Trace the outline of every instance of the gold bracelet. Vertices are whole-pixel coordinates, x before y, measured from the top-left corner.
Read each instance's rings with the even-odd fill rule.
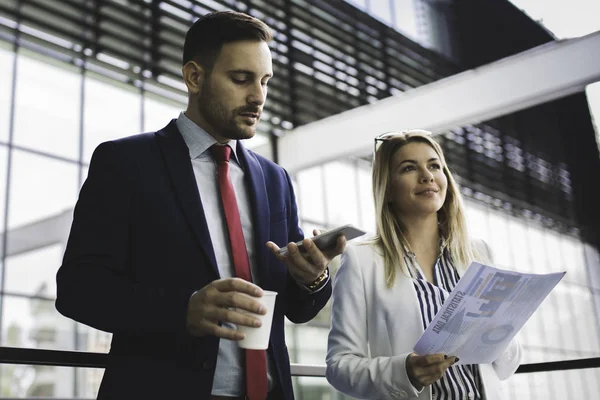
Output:
[[[329,276],[329,271],[327,267],[324,272],[314,281],[308,285],[304,285],[311,291],[313,291],[319,288],[322,284]]]

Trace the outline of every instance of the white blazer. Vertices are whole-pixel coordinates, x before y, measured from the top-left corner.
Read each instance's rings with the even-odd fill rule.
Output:
[[[371,244],[349,243],[342,257],[342,262],[334,280],[331,329],[328,340],[326,377],[331,385],[344,394],[361,399],[408,399],[431,400],[431,386],[426,386],[419,394],[410,383],[404,362],[423,332],[420,309],[412,280],[402,273],[398,273],[393,287],[388,289],[385,282],[383,258]],[[514,339],[501,357],[492,364],[480,364],[480,373],[486,400],[502,400],[506,398],[498,381],[506,379],[515,372],[520,362],[521,355],[519,343]]]

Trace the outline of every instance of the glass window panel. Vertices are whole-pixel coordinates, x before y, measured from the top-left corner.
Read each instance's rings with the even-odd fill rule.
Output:
[[[596,394],[600,393],[600,372],[597,368],[595,369],[586,369],[577,371],[581,376],[582,381],[586,383],[588,395],[582,398],[593,398],[592,394]]]
[[[3,88],[0,92],[0,141],[8,142],[9,138],[10,111],[11,109],[11,98],[13,75],[13,67],[14,53],[2,47],[0,47],[0,87]]]
[[[160,99],[149,94],[145,94],[144,103],[144,126],[143,130],[147,132],[152,131],[156,131],[166,126],[170,120],[178,117],[181,111],[185,110],[186,106],[166,99]]]
[[[81,75],[75,67],[67,67],[63,64],[58,65],[50,64],[48,59],[36,59],[26,56],[24,52],[20,52],[17,67],[17,81],[15,103],[14,143],[20,146],[72,159],[78,159],[79,149]]]
[[[543,325],[541,321],[542,315],[539,308],[525,324],[517,336],[523,350],[523,356],[522,363],[530,363],[546,361],[546,354],[540,350],[545,348],[545,333]]]
[[[0,145],[0,231],[4,231],[5,213],[6,188],[7,166],[7,159],[8,149],[4,145]]]
[[[4,295],[2,305],[2,346],[71,350],[74,350],[74,322],[58,313],[53,300],[37,299]]]
[[[54,216],[74,207],[77,197],[78,169],[77,165],[13,149],[8,227],[13,228],[29,223],[35,222],[47,217]]]
[[[58,398],[64,399],[73,398],[74,373],[74,369],[70,367],[19,365],[2,364],[0,367],[0,392],[4,398],[31,398],[45,398],[43,399]]]
[[[63,244],[60,243],[37,249],[13,256],[6,257],[5,264],[5,292],[40,296],[51,298],[56,298],[56,272],[61,263],[63,252]],[[45,232],[40,232],[41,236]]]
[[[564,264],[562,257],[560,241],[561,241],[561,236],[557,233],[547,230],[545,233],[545,251],[547,255],[548,272],[555,272],[566,271],[566,267]]]
[[[290,361],[294,363],[316,365],[324,365],[324,356],[327,350],[327,339],[329,328],[306,325],[290,325],[287,329],[292,328],[291,335],[296,339],[292,344],[288,343],[289,352],[294,354],[294,359]]]
[[[359,225],[358,202],[357,190],[356,167],[348,162],[332,162],[324,165],[325,187],[326,193],[325,197],[326,201],[327,213],[326,219],[329,225],[336,226],[347,224]]]
[[[564,333],[564,329],[563,323],[568,323],[569,316],[564,313],[558,312],[557,303],[566,308],[565,291],[560,283],[544,300],[523,329],[527,334],[527,344],[531,345],[535,348],[545,350],[537,354],[531,352],[527,352],[526,357],[526,362],[536,362],[555,361],[563,359],[567,356],[565,349],[567,345],[563,340]],[[537,359],[538,356],[542,358]]]
[[[591,84],[587,86],[585,91],[587,98],[590,111],[592,115],[592,120],[594,121],[596,134],[596,138],[599,150],[600,150],[600,121],[600,102],[600,81]]]
[[[392,15],[390,7],[390,0],[369,0],[369,13],[389,25],[392,25]]]
[[[87,178],[89,167],[88,165],[85,165],[80,168],[80,189],[81,187]]]
[[[523,400],[550,399],[582,399],[593,398],[598,393],[600,378],[600,369],[584,369],[582,370],[557,371],[520,374],[516,374],[508,380],[500,383],[505,387],[509,389],[509,394],[514,393],[514,395],[509,395],[508,398]]]
[[[568,398],[566,397],[553,397],[560,392],[557,392],[553,382],[548,380],[548,377],[540,376],[533,376],[528,380],[531,388],[532,396],[531,398],[540,399],[557,399]],[[567,388],[563,385],[561,389],[564,392],[568,392]]]
[[[292,380],[294,393],[296,400],[350,400],[354,398],[346,396],[338,392],[332,387],[328,383],[325,377],[293,377]]]
[[[76,349],[81,351],[99,353],[108,353],[112,337],[110,333],[97,330],[88,326],[76,322],[77,335],[78,339]],[[104,369],[78,368],[78,396],[82,398],[96,398],[99,387],[104,373]]]
[[[364,9],[366,6],[366,0],[345,0],[349,3],[353,5],[358,8]]]
[[[137,134],[142,131],[141,114],[141,96],[134,88],[109,82],[94,74],[88,73],[85,80],[84,125],[84,148],[83,161],[89,163],[93,151],[100,143],[118,138]]]
[[[513,268],[519,272],[530,273],[534,273],[530,259],[530,254],[528,244],[526,229],[526,222],[515,218],[509,218],[508,223],[508,228],[510,243],[513,255]]]
[[[418,38],[417,19],[414,4],[414,0],[395,0],[393,4],[393,8],[395,20],[394,23],[396,28],[404,34],[408,36],[413,40],[417,40]]]
[[[482,206],[473,201],[466,200],[465,203],[466,207],[467,221],[471,237],[475,239],[483,240],[490,245],[490,234],[488,226],[487,210]]]
[[[108,353],[110,349],[110,345],[112,338],[112,334],[107,332],[101,331],[80,323],[77,323],[77,329],[78,337],[77,350],[102,353]]]
[[[36,372],[33,366],[26,365],[0,364],[0,394],[9,398],[27,398],[29,388],[31,384],[30,382],[35,379]],[[10,329],[9,335],[15,335],[16,330],[14,327]]]
[[[369,169],[359,166],[358,170],[358,194],[360,199],[361,225],[360,227],[369,232],[375,233],[376,229],[376,223],[375,210],[373,198],[371,173],[370,166]]]
[[[560,306],[560,313],[563,317],[558,321],[564,332],[564,342],[563,347],[570,349],[569,358],[592,357],[596,357],[600,356],[599,351],[600,350],[595,318],[589,318],[595,315],[592,299],[592,293],[588,290],[583,290],[579,285],[561,282],[557,288],[558,293],[563,294]]]
[[[527,228],[527,234],[529,249],[532,255],[530,260],[534,273],[540,274],[549,272],[549,267],[547,261],[547,256],[543,232],[539,227],[530,224]]]
[[[325,223],[325,215],[323,191],[323,180],[322,167],[313,167],[297,173],[297,183],[298,189],[296,193],[298,201],[299,214],[301,219]]]
[[[78,380],[77,397],[84,399],[96,399],[98,394],[98,390],[104,373],[104,369],[100,368],[77,368],[77,376]]]
[[[515,374],[510,378],[504,381],[500,381],[500,384],[504,389],[508,399],[531,399],[530,386],[531,374]]]
[[[492,210],[489,210],[489,226],[490,240],[487,244],[490,246],[492,253],[494,265],[495,265],[501,268],[510,268],[512,264],[509,239],[508,238],[508,223],[506,214]]]
[[[571,281],[581,285],[588,285],[588,279],[585,262],[583,246],[575,239],[567,236],[563,236],[561,242],[561,252],[563,256],[563,262],[566,267],[567,275],[566,277]]]
[[[255,135],[252,138],[243,140],[243,145],[246,149],[250,149],[267,158],[272,160],[270,141],[267,133],[262,133],[257,131]]]

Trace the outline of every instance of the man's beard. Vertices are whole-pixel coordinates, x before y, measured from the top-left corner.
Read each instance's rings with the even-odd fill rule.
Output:
[[[240,140],[252,138],[255,134],[255,126],[244,125],[240,126],[236,121],[236,117],[251,107],[241,107],[230,111],[213,96],[213,92],[210,84],[204,86],[199,96],[198,102],[199,112],[212,128],[216,132],[208,132],[233,140]],[[256,112],[256,110],[251,111]]]

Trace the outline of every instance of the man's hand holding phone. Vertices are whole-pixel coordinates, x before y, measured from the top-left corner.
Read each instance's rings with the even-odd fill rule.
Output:
[[[267,247],[277,256],[279,260],[286,264],[291,275],[297,282],[305,286],[309,286],[320,278],[324,273],[332,259],[343,252],[346,244],[346,241],[366,233],[350,225],[346,225],[321,234],[319,230],[313,230],[314,238],[306,238],[302,241],[294,243],[292,242],[283,248],[279,248],[274,242],[267,242]]]

